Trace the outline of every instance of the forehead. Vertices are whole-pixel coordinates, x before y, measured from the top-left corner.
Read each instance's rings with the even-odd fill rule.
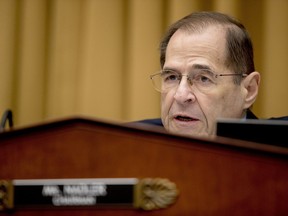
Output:
[[[165,65],[171,63],[177,63],[181,64],[185,63],[188,64],[195,61],[203,61],[203,63],[211,65],[213,67],[218,67],[225,64],[225,60],[226,52],[226,36],[225,29],[221,26],[217,25],[215,26],[211,26],[205,29],[200,32],[191,32],[188,30],[181,30],[176,31],[169,41],[166,52],[166,60]]]

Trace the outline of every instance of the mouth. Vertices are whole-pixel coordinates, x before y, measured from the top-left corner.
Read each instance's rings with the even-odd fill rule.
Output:
[[[197,121],[199,120],[188,116],[177,115],[176,117],[175,115],[175,119],[182,122],[186,122]]]

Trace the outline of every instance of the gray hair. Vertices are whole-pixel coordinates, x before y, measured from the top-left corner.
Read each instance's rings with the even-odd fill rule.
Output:
[[[160,60],[161,68],[163,68],[166,58],[166,50],[169,42],[171,38],[176,31],[180,29],[186,31],[190,33],[203,31],[206,28],[212,25],[218,25],[223,27],[226,31],[226,58],[225,63],[227,67],[232,69],[234,73],[245,74],[249,74],[255,70],[254,62],[253,57],[253,45],[250,37],[246,29],[239,21],[232,17],[218,12],[195,12],[188,15],[174,23],[170,27],[164,36],[160,43]],[[235,76],[234,82],[239,84],[242,80],[240,76]]]

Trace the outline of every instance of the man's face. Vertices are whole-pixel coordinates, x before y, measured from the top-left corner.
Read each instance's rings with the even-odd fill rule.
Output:
[[[212,89],[203,91],[199,90],[196,85],[190,85],[185,75],[183,76],[180,83],[177,87],[171,89],[161,95],[161,117],[165,128],[170,132],[186,135],[214,135],[216,131],[216,120],[219,118],[243,118],[245,106],[244,102],[245,94],[245,89],[242,83],[239,86],[233,83],[233,76],[223,76],[217,77]],[[219,26],[215,27],[211,26],[201,33],[188,33],[179,29],[171,38],[166,51],[166,60],[162,70],[171,70],[184,75],[190,74],[198,67],[208,68],[216,74],[230,74],[235,72],[228,69],[224,64],[225,60],[226,47],[225,31]]]

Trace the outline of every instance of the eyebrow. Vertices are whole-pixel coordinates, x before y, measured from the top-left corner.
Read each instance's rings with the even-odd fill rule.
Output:
[[[177,72],[177,69],[169,68],[170,67],[165,68],[163,67],[162,71],[165,72],[174,71],[172,72]]]
[[[214,71],[210,66],[202,64],[193,64],[190,70],[196,69],[205,70],[210,72],[214,74]],[[177,69],[169,67],[165,68],[164,69],[163,67],[162,72],[167,72],[171,71],[173,72],[180,73]]]
[[[194,64],[193,66],[192,64],[192,69],[200,69],[207,70],[213,72],[213,70],[211,69],[212,68],[207,65],[199,64]]]

